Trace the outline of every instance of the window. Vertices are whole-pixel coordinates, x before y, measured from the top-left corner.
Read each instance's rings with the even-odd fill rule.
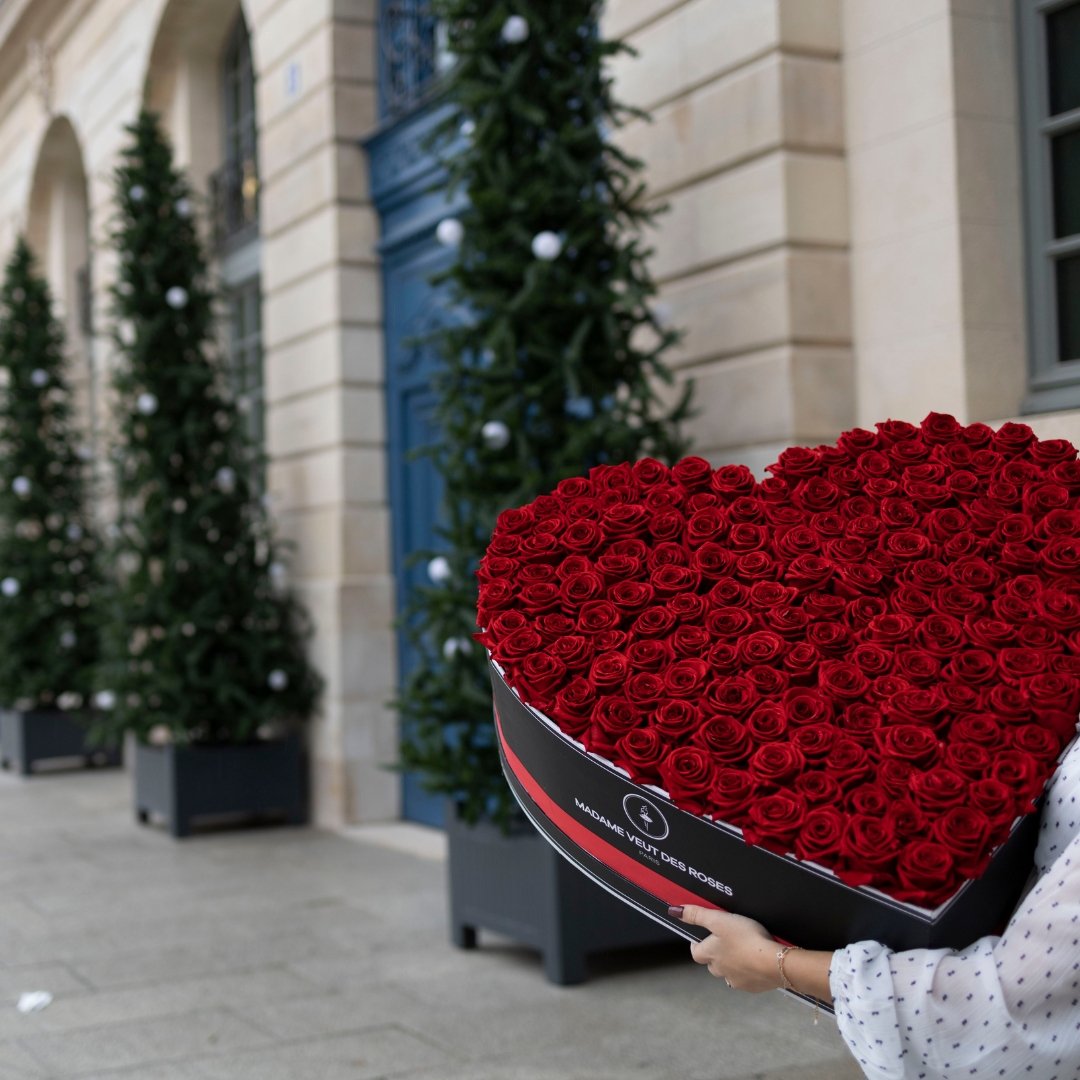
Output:
[[[379,21],[379,82],[381,115],[386,120],[392,120],[412,110],[425,100],[440,66],[440,47],[438,27],[435,18],[430,14],[430,0],[382,0]]]
[[[241,14],[227,40],[222,60],[224,163],[211,179],[217,242],[220,250],[228,250],[245,243],[257,235],[259,183],[257,167],[257,121],[255,107],[255,82],[247,27]]]
[[[1031,378],[1025,412],[1080,407],[1080,0],[1019,0],[1020,71],[1025,181],[1031,359]]]
[[[228,290],[226,296],[228,304],[230,377],[239,409],[246,421],[249,434],[256,447],[262,450],[264,446],[264,402],[261,325],[261,292],[259,279],[255,278]]]

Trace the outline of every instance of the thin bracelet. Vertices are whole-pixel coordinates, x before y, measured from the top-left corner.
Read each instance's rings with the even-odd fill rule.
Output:
[[[800,946],[788,945],[777,953],[777,961],[778,969],[782,979],[783,988],[795,993],[799,993],[787,977],[784,968],[784,962],[787,953],[793,949],[804,951]],[[815,1008],[814,1021],[814,1025],[818,1026],[819,1006],[819,1000],[814,996]]]

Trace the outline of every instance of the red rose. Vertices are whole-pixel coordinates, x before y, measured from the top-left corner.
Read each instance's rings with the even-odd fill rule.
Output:
[[[898,799],[894,791],[886,790],[893,800],[886,814],[887,819],[899,841],[904,842],[925,837],[929,831],[930,825],[928,818],[909,800],[902,798]]]
[[[821,807],[808,813],[804,823],[794,842],[793,849],[799,859],[816,863],[830,868],[834,866],[840,851],[840,846],[844,831],[845,819],[839,812],[829,807]]]
[[[646,711],[651,711],[657,708],[664,696],[664,684],[662,679],[657,675],[650,672],[637,672],[628,679],[625,685],[625,693],[638,707]]]
[[[651,575],[650,582],[658,599],[666,600],[681,593],[695,593],[701,583],[701,573],[682,566],[668,565],[657,568]]]
[[[713,473],[710,482],[710,489],[722,502],[726,504],[741,496],[747,496],[752,494],[756,486],[753,474],[746,466],[738,465],[727,465],[719,468]]]
[[[602,579],[604,586],[609,586],[623,580],[635,579],[642,573],[641,560],[629,556],[612,554],[610,551],[597,559],[595,566],[595,571]],[[564,568],[571,559],[566,559],[563,564]]]
[[[599,526],[596,522],[585,519],[578,519],[572,523],[562,535],[561,540],[566,549],[572,553],[590,556],[600,548],[604,541],[604,536]]]
[[[937,767],[925,772],[917,772],[912,775],[910,783],[911,799],[921,809],[932,816],[965,802],[969,785],[965,778],[949,769]]]
[[[805,759],[801,751],[793,743],[771,742],[763,745],[752,754],[749,763],[750,772],[763,787],[788,787],[802,771],[805,765]]]
[[[1034,439],[1029,445],[1028,450],[1030,457],[1035,464],[1044,468],[1056,466],[1060,463],[1075,461],[1077,454],[1076,448],[1067,440],[1062,439],[1054,440],[1042,440]]]
[[[936,681],[941,671],[941,662],[929,653],[922,649],[907,649],[901,648],[896,651],[895,658],[895,674],[917,685],[926,686]]]
[[[852,789],[847,795],[846,806],[849,812],[854,815],[866,815],[874,817],[885,817],[892,803],[892,797],[882,788],[872,783],[868,783]]]
[[[669,508],[654,515],[648,523],[648,531],[655,540],[660,543],[675,543],[681,541],[685,532],[686,524],[684,517],[677,509]]]
[[[1039,556],[1039,563],[1046,573],[1053,576],[1066,575],[1077,576],[1080,572],[1080,539],[1073,537],[1062,537],[1050,541],[1043,549]]]
[[[788,730],[788,721],[786,711],[781,707],[771,702],[760,705],[756,708],[746,721],[746,728],[756,743],[774,742],[782,739]]]
[[[555,490],[556,496],[563,500],[568,500],[592,496],[595,492],[594,484],[589,480],[581,477],[572,477],[558,483]]]
[[[802,773],[797,779],[794,786],[797,793],[801,795],[809,807],[840,805],[843,800],[843,793],[838,783],[830,776],[818,770],[810,770]]]
[[[783,663],[784,670],[790,675],[793,684],[800,685],[812,685],[815,679],[815,674],[820,661],[820,653],[812,646],[804,642],[795,644],[784,656]]]
[[[671,469],[672,479],[691,493],[708,490],[712,474],[711,466],[703,458],[691,456],[681,460]]]
[[[717,760],[726,764],[733,764],[746,759],[754,748],[745,726],[731,716],[714,716],[705,722],[691,737],[691,744],[712,754]]]
[[[1020,455],[1034,440],[1034,434],[1029,426],[1011,422],[1007,422],[1000,427],[993,436],[991,443],[993,449],[997,452],[1011,458]]]
[[[846,656],[852,643],[852,636],[850,631],[844,624],[828,622],[818,622],[812,624],[808,627],[806,636],[807,642],[820,652],[825,657],[838,658]]]
[[[918,620],[930,614],[932,609],[930,598],[923,590],[910,586],[899,585],[889,598],[889,603],[896,614]]]
[[[633,623],[631,628],[634,635],[640,639],[667,639],[676,625],[676,617],[667,607],[654,606],[645,609]]]
[[[905,846],[897,861],[896,871],[903,889],[893,895],[928,908],[935,906],[955,891],[957,880],[953,857],[943,845],[929,841],[923,841]]]
[[[673,655],[670,642],[650,638],[643,640],[636,641],[627,646],[625,653],[631,668],[636,671],[645,671],[653,673],[660,673],[671,660]]]
[[[584,604],[578,613],[577,628],[579,633],[587,635],[597,634],[604,631],[618,629],[621,621],[621,615],[613,605],[606,601],[595,601]]]
[[[652,725],[657,731],[666,743],[674,745],[680,744],[692,736],[701,723],[700,709],[688,702],[675,700],[666,702],[657,709],[652,718]]]
[[[811,724],[798,727],[791,733],[790,742],[808,761],[817,762],[827,757],[833,748],[840,734],[837,728],[830,724]]]
[[[576,615],[582,604],[593,600],[602,599],[604,591],[604,582],[599,574],[591,572],[578,574],[563,581],[559,594],[562,611],[568,615]]]
[[[976,743],[950,740],[945,749],[944,766],[972,781],[981,779],[989,773],[992,758],[986,748]]]
[[[982,812],[971,807],[955,807],[931,823],[931,839],[947,849],[952,856],[957,870],[965,877],[979,877],[989,861],[989,843],[992,833],[990,821]]]
[[[1034,758],[1029,754],[1014,750],[995,753],[990,777],[1008,787],[1013,793],[1021,812],[1027,812],[1031,807],[1032,800],[1041,794],[1045,781],[1045,771]]]
[[[910,642],[916,624],[913,618],[904,614],[884,614],[873,617],[865,628],[864,641],[882,646],[902,644]]]
[[[877,731],[877,747],[882,758],[895,758],[908,762],[918,769],[928,769],[937,763],[941,756],[942,746],[931,729],[919,724],[896,724]]]
[[[789,641],[795,640],[803,637],[809,624],[808,618],[805,612],[799,608],[784,605],[763,611],[759,617],[767,630]]]
[[[643,582],[633,581],[624,581],[611,586],[607,591],[607,601],[625,616],[637,616],[652,603],[654,596],[653,586]]]
[[[1007,647],[1015,641],[1017,629],[1008,623],[989,618],[977,619],[969,619],[965,620],[966,634],[971,644],[979,648],[993,652]]]
[[[710,647],[712,639],[706,630],[700,626],[683,624],[677,627],[669,639],[676,657],[683,659],[691,659],[698,658]]]
[[[838,876],[849,885],[861,885],[887,883],[897,859],[896,837],[888,819],[863,814],[850,817],[840,847],[841,862],[837,869]]]
[[[584,497],[564,502],[563,507],[567,521],[573,522],[582,519],[590,519],[594,520],[599,518],[601,510],[598,500],[590,497]]]
[[[1005,732],[993,716],[983,714],[959,717],[950,728],[949,741],[973,743],[992,751],[1002,747],[1008,741]]]
[[[748,844],[759,845],[780,855],[790,850],[796,836],[805,822],[807,814],[805,803],[797,796],[788,792],[777,792],[754,800],[750,808],[749,819],[744,826],[744,838]]]
[[[691,568],[700,573],[705,580],[714,581],[730,576],[734,572],[736,560],[735,556],[727,549],[715,544],[706,542],[694,551],[690,564]]]
[[[634,463],[631,470],[634,480],[642,487],[650,487],[666,483],[670,480],[671,471],[667,466],[652,458],[643,458]]]
[[[747,715],[756,704],[759,699],[757,692],[747,680],[739,678],[728,678],[710,684],[706,689],[701,702],[703,709],[708,713],[713,714],[717,713],[734,716],[741,719]]]
[[[806,687],[795,687],[784,694],[783,703],[785,714],[790,724],[797,727],[806,725],[831,722],[833,715],[832,702],[818,689]]]
[[[765,469],[775,476],[784,479],[790,486],[803,479],[818,476],[820,472],[820,456],[818,452],[807,448],[795,447],[784,450],[779,456],[778,462],[774,465],[769,466]]]
[[[770,666],[758,665],[744,670],[743,676],[754,688],[762,698],[777,698],[788,690],[790,686],[790,678],[787,673]]]
[[[819,688],[838,700],[846,703],[856,700],[864,695],[869,687],[869,681],[855,665],[841,661],[827,661],[822,663],[819,669]]]
[[[1047,665],[1046,657],[1043,652],[1030,649],[1015,648],[1001,650],[997,657],[998,668],[1002,678],[1012,685],[1019,686],[1022,681],[1044,672]]]
[[[883,725],[883,716],[879,709],[865,703],[856,703],[845,707],[839,722],[844,737],[852,740],[867,748],[876,747],[875,734]]]
[[[663,676],[664,688],[668,696],[675,698],[695,699],[699,697],[703,687],[710,674],[709,665],[700,659],[682,659],[671,664]]]
[[[1037,725],[1026,725],[1009,729],[1013,749],[1028,755],[1047,768],[1057,756],[1061,748],[1061,742],[1055,732]]]
[[[725,677],[736,674],[741,668],[741,664],[736,646],[728,641],[720,641],[711,647],[704,658],[716,674],[721,677]]]
[[[914,769],[911,763],[899,758],[882,758],[877,770],[877,783],[894,798],[899,798],[907,794]]]
[[[567,667],[560,659],[545,652],[539,652],[531,655],[525,660],[514,683],[523,693],[523,700],[530,704],[547,703],[567,679]]]
[[[788,648],[787,644],[782,638],[775,634],[767,631],[761,631],[741,637],[738,646],[740,656],[746,665],[773,664],[779,662]]]
[[[845,791],[868,779],[873,772],[873,765],[865,748],[850,739],[839,739],[822,765],[824,770],[836,780]]]
[[[530,621],[524,613],[514,610],[507,610],[493,618],[488,628],[490,636],[497,641],[530,626]]]
[[[716,770],[708,798],[708,804],[713,813],[714,817],[738,826],[743,826],[748,819],[749,813],[756,791],[756,783],[746,770],[729,767],[721,767]]]
[[[624,735],[642,725],[644,718],[640,710],[625,698],[614,695],[599,699],[593,710],[590,725],[581,739],[589,751],[611,756],[616,744]]]
[[[558,639],[568,635],[573,635],[576,625],[574,620],[558,612],[554,612],[541,616],[534,621],[533,627],[542,638],[545,646],[549,645]]]
[[[492,656],[501,664],[513,666],[520,665],[529,655],[541,651],[543,647],[543,643],[539,635],[530,627],[515,632],[500,641],[492,651]]]
[[[570,672],[577,673],[586,670],[591,664],[595,651],[595,646],[590,639],[581,635],[568,634],[554,640],[547,644],[548,653],[562,662]]]
[[[630,665],[626,656],[617,652],[610,652],[596,656],[589,671],[588,680],[600,695],[611,694],[618,690],[626,683],[631,671]]]
[[[743,581],[750,582],[775,579],[779,569],[779,565],[763,551],[754,551],[736,558],[735,574]]]
[[[716,772],[716,766],[709,753],[694,746],[683,746],[670,751],[659,766],[661,784],[677,807],[692,813],[701,814],[709,803],[711,786]]]
[[[550,711],[550,715],[559,725],[563,731],[572,736],[577,737],[589,726],[593,708],[596,702],[596,693],[590,684],[580,677],[573,680],[557,693],[554,704]]]
[[[707,610],[707,603],[703,597],[693,594],[681,594],[668,599],[665,605],[676,617],[683,626],[698,625],[704,621]]]
[[[492,555],[489,553],[482,559],[476,575],[481,584],[496,578],[505,578],[513,580],[516,576],[520,565],[519,560],[503,556]]]
[[[990,821],[992,830],[996,836],[1007,830],[1017,815],[1015,794],[1007,785],[993,778],[987,778],[973,782],[969,789],[969,801],[972,807],[982,812]]]
[[[942,660],[949,660],[956,651],[964,645],[966,641],[962,625],[958,620],[946,615],[934,614],[923,620],[916,629],[916,641],[923,649]]]

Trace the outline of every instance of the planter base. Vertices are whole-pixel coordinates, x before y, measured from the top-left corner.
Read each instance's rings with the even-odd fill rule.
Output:
[[[49,760],[79,758],[85,766],[93,764],[120,765],[120,753],[117,747],[86,745],[87,729],[65,712],[40,710],[28,711],[2,710],[0,714],[0,766],[6,769],[13,769],[23,776],[32,774],[36,763]]]
[[[447,806],[449,860],[451,938],[460,948],[475,948],[479,928],[490,929],[542,952],[547,977],[553,984],[568,985],[585,981],[587,954],[619,948],[675,942],[679,937],[602,889],[558,853],[530,825],[521,824],[509,837],[489,822],[470,827],[458,818],[454,805]]]
[[[135,803],[137,820],[147,824],[152,813],[164,816],[174,837],[188,836],[197,818],[283,819],[287,824],[301,825],[307,821],[305,758],[299,737],[294,735],[282,740],[238,746],[148,746],[138,743],[135,748]]]

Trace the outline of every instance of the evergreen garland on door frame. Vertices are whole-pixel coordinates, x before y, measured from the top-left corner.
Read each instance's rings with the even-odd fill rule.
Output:
[[[35,270],[34,257],[21,236],[7,265],[0,295],[0,364],[7,379],[0,395],[0,705],[6,708],[79,710],[89,703],[97,657],[100,590],[99,549],[86,504],[87,449],[79,450],[65,371],[64,334],[53,314],[49,287]]]
[[[103,726],[113,731],[132,730],[143,740],[156,725],[165,725],[179,742],[245,743],[287,721],[308,717],[322,685],[303,655],[308,622],[302,608],[279,584],[284,569],[253,479],[262,457],[248,439],[222,363],[213,355],[213,294],[195,224],[191,193],[153,114],[143,112],[129,129],[132,139],[115,174],[119,214],[113,238],[121,258],[113,299],[120,362],[115,377],[118,441],[113,452],[117,470],[118,517],[113,531],[118,580],[104,635],[104,658],[96,703],[108,713]]]
[[[648,455],[674,462],[684,448],[677,426],[689,413],[690,386],[669,405],[656,394],[656,385],[673,381],[660,356],[679,337],[657,317],[641,233],[658,211],[646,206],[639,162],[626,156],[609,138],[609,132],[640,112],[616,104],[604,65],[626,45],[600,39],[594,0],[493,3],[482,0],[433,0],[433,14],[444,20],[455,65],[446,77],[445,96],[456,112],[441,130],[452,191],[467,195],[468,209],[439,223],[437,238],[458,248],[456,266],[435,281],[446,283],[451,309],[468,315],[432,336],[442,360],[433,382],[441,441],[429,451],[446,487],[440,553],[427,553],[430,584],[414,590],[401,622],[419,658],[397,702],[403,725],[402,767],[422,772],[427,790],[451,796],[470,823],[487,814],[505,824],[515,805],[500,770],[485,652],[474,643],[477,585],[474,575],[500,510],[527,503],[570,475]]]

